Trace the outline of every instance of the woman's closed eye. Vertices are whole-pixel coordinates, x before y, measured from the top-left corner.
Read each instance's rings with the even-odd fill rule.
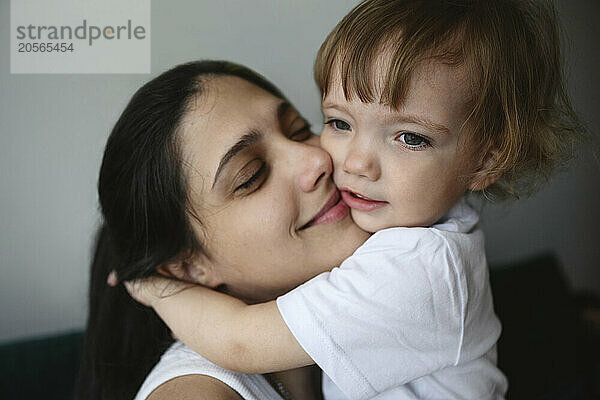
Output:
[[[431,143],[429,139],[421,135],[417,134],[413,132],[402,132],[393,139],[398,141],[405,147],[411,150],[420,150],[427,147],[431,145]]]
[[[242,182],[236,186],[234,190],[234,194],[246,192],[251,192],[257,189],[264,182],[267,170],[267,165],[264,160],[256,159],[247,164],[240,173],[237,180]]]
[[[244,166],[235,179],[236,185],[233,191],[234,194],[241,194],[245,195],[250,194],[258,189],[263,184],[266,179],[268,168],[267,163],[261,159],[254,159]],[[289,139],[296,141],[304,141],[309,139],[313,135],[310,129],[310,124],[303,120],[303,126],[289,135]]]
[[[304,121],[304,125],[299,129],[295,131],[290,135],[289,136],[290,139],[296,141],[301,141],[308,140],[312,135],[312,133],[310,129],[311,125],[305,122]]]
[[[342,120],[334,118],[333,118],[326,121],[325,124],[329,126],[333,129],[337,131],[349,131],[351,130],[351,126],[346,122]]]

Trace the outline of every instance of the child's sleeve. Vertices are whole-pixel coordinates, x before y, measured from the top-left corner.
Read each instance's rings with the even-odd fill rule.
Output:
[[[378,232],[338,268],[320,275],[277,299],[277,305],[286,324],[298,342],[306,352],[323,370],[349,399],[371,398],[380,393],[458,362],[462,340],[465,303],[464,282],[453,266],[452,257],[443,239],[425,229],[408,229],[395,228]]]

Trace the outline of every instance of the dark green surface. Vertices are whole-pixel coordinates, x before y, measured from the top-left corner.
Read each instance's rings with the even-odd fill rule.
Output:
[[[508,399],[554,399],[575,400],[600,399],[600,389],[598,379],[600,372],[599,332],[589,325],[585,324],[580,316],[581,303],[568,286],[559,264],[553,255],[547,254],[505,266],[492,268],[490,275],[496,312],[503,324],[503,329],[498,345],[498,364],[509,379]]]
[[[53,336],[0,345],[0,399],[11,400],[42,399],[46,400],[61,399],[72,399],[73,385],[80,359],[83,340],[83,335],[80,331]]]

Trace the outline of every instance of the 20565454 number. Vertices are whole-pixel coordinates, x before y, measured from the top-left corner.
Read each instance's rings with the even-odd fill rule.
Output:
[[[49,52],[47,53],[56,52],[62,52],[62,53],[74,51],[73,43],[54,43],[50,42],[40,43],[33,42],[35,43],[26,42],[28,43],[18,43],[18,52],[31,52],[35,53],[40,52]]]

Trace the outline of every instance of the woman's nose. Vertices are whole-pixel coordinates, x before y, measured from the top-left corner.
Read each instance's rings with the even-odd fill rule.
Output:
[[[310,145],[303,145],[307,147],[301,156],[300,154],[299,161],[302,167],[298,170],[297,183],[300,189],[305,192],[310,192],[314,190],[323,182],[329,179],[333,171],[332,160],[328,153],[319,147]]]
[[[351,144],[344,160],[343,167],[344,172],[371,180],[371,181],[375,181],[379,179],[381,174],[379,163],[374,152],[363,145]]]

